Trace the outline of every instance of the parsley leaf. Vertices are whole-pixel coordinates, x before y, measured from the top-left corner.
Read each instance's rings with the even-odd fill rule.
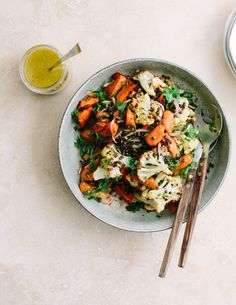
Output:
[[[73,123],[78,124],[78,114],[79,112],[76,108],[74,111],[73,110],[71,114]]]
[[[107,192],[108,190],[109,185],[110,181],[108,180],[102,179],[99,183],[98,187],[95,189],[103,192]]]
[[[189,106],[190,105],[196,108],[197,106],[197,98],[194,99],[193,95],[192,93],[188,91],[183,91],[185,92],[181,93],[181,96],[187,98],[189,102]]]
[[[181,171],[180,176],[182,178],[186,178],[187,175],[189,170],[195,168],[196,167],[196,163],[194,160],[191,164],[186,167]]]
[[[102,85],[101,87],[94,91],[93,92],[100,100],[101,101],[105,101],[107,97],[107,95],[104,90],[104,88]]]
[[[190,100],[192,100],[193,96],[193,94],[191,92],[185,91],[180,95]]]
[[[170,87],[166,87],[163,94],[168,104],[169,103],[174,103],[172,102],[176,99],[179,99],[180,97],[180,91],[178,87],[175,84]]]
[[[165,158],[165,160],[168,164],[170,168],[173,168],[177,166],[178,164],[178,157],[171,158],[170,155],[166,155]]]
[[[104,100],[100,101],[101,102],[95,104],[93,108],[95,114],[98,110],[100,110],[106,108],[111,104],[111,101],[107,100]]]
[[[116,101],[116,106],[117,110],[119,110],[121,115],[123,115],[125,110],[127,107],[129,103],[122,102]]]
[[[89,134],[89,135],[94,136],[95,136],[96,141],[102,142],[103,140],[104,142],[104,137],[97,132],[91,131]]]
[[[187,137],[192,138],[192,139],[197,138],[199,131],[197,128],[193,127],[190,127],[186,129],[184,133]]]
[[[108,192],[108,188],[110,183],[110,181],[105,179],[101,179],[103,180],[100,180],[98,185],[95,189],[86,191],[83,194],[84,196],[89,199],[97,199],[96,193],[101,192]]]
[[[136,159],[132,157],[130,157],[129,164],[129,166],[132,171],[135,170],[136,170]]]
[[[134,202],[133,202],[126,206],[126,210],[134,213],[137,211],[141,210],[139,209],[144,209],[144,203],[140,201],[136,201]]]
[[[88,154],[88,155],[91,160],[94,154],[99,148],[94,146],[95,145],[89,145],[86,140],[82,138],[80,133],[79,133],[77,138],[74,144],[79,150],[80,151],[80,155],[82,156],[86,154]]]

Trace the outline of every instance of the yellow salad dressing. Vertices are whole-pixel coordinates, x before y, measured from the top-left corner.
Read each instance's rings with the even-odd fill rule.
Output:
[[[32,85],[39,88],[46,88],[50,87],[56,83],[61,77],[62,73],[62,64],[58,65],[56,68],[49,71],[49,68],[56,62],[60,59],[60,56],[54,51],[50,49],[46,48],[41,48],[31,52],[26,60],[24,70],[27,81]]]

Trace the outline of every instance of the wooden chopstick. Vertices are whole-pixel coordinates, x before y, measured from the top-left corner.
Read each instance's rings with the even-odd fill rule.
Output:
[[[192,190],[194,182],[195,172],[195,170],[191,169],[188,173],[183,189],[182,195],[179,204],[172,230],[171,231],[167,245],[163,259],[159,274],[160,277],[165,277],[171,258],[172,257],[174,248],[183,219],[185,215],[186,209],[192,194]]]
[[[192,199],[190,203],[188,220],[186,225],[182,244],[181,248],[179,261],[178,266],[180,267],[184,267],[186,263],[186,261],[188,254],[196,221],[197,217],[198,208],[201,200],[203,191],[204,189],[207,166],[208,158],[206,157],[202,157],[199,163],[194,183]]]

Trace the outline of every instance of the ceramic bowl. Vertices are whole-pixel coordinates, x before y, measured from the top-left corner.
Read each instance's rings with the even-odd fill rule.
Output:
[[[207,178],[203,195],[199,210],[200,211],[209,203],[221,185],[224,178],[229,160],[230,146],[230,142],[227,123],[221,108],[215,97],[203,82],[199,78],[189,71],[175,64],[167,62],[162,60],[141,58],[142,59],[132,59],[119,62],[104,68],[89,78],[77,91],[71,99],[65,111],[61,124],[59,135],[59,155],[62,171],[66,181],[71,191],[80,204],[88,211],[97,218],[110,225],[122,229],[139,232],[152,232],[159,231],[171,228],[175,216],[166,210],[162,217],[157,217],[155,212],[148,213],[143,210],[135,213],[127,211],[124,206],[114,205],[110,206],[92,200],[88,200],[84,198],[78,186],[80,161],[80,157],[77,148],[74,147],[75,136],[71,119],[71,113],[76,107],[80,100],[85,96],[88,91],[97,89],[105,82],[107,82],[116,71],[128,75],[134,75],[137,70],[148,70],[155,74],[163,74],[169,76],[182,88],[193,93],[195,98],[203,104],[204,111],[210,114],[212,105],[216,106],[221,110],[224,121],[222,132],[214,149],[210,154],[209,158],[212,165],[210,172],[207,174]]]

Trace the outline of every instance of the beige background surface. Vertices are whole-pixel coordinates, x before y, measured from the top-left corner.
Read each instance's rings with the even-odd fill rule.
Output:
[[[178,251],[176,251],[166,279],[161,279],[157,276],[169,232],[153,234],[138,234],[121,231],[99,222],[82,209],[73,197],[63,179],[58,161],[57,144],[58,129],[63,112],[70,98],[81,83],[100,68],[119,60],[135,57],[157,57],[178,63],[197,73],[211,88],[225,111],[232,133],[232,156],[235,156],[236,108],[236,82],[225,62],[222,49],[222,41],[225,23],[236,2],[232,0],[166,1],[136,0],[103,1],[65,0],[28,0],[22,1],[12,0],[2,1],[0,13],[0,90],[1,94],[0,149],[0,305],[110,305],[149,305],[153,304],[170,305],[236,304],[236,232],[235,217],[236,213],[235,188],[236,160],[232,158],[227,177],[220,191],[211,204],[199,217],[187,267],[181,271],[177,266]],[[76,41],[80,42],[83,52],[79,57],[73,60],[73,78],[68,87],[60,94],[50,97],[37,96],[29,92],[21,83],[18,73],[18,62],[25,51],[32,46],[41,43],[53,44],[63,52],[68,50]]]

